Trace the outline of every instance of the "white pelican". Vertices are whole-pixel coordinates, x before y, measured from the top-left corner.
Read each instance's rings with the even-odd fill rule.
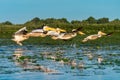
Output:
[[[26,27],[24,27],[20,29],[16,32],[15,33],[13,36],[15,38],[11,39],[16,42],[18,44],[22,46],[21,40],[22,41],[23,41],[29,38],[29,36],[27,36],[27,31]]]
[[[68,40],[76,36],[77,36],[77,32],[79,32],[79,34],[84,35],[84,33],[78,30],[82,29],[80,28],[76,29],[73,29],[71,33],[61,33],[57,36],[53,36],[52,39],[56,40],[57,39]]]
[[[98,31],[98,34],[91,35],[83,39],[82,42],[87,42],[89,40],[94,40],[101,37],[105,35],[106,35],[108,34],[101,32],[103,31]]]

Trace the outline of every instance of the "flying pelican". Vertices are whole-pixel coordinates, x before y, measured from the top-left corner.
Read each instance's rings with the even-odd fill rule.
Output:
[[[82,42],[87,42],[89,40],[94,40],[101,37],[105,35],[106,35],[108,34],[101,32],[103,31],[98,31],[98,34],[91,35],[83,39]]]
[[[82,28],[77,28],[79,29],[73,29],[71,33],[61,33],[57,36],[52,36],[52,39],[56,40],[57,39],[68,40],[76,36],[77,36],[77,32],[79,32],[79,34],[84,35],[84,33],[79,30]]]
[[[27,31],[26,27],[24,27],[20,29],[16,32],[15,33],[13,36],[15,38],[11,39],[16,42],[18,44],[22,46],[21,40],[22,41],[23,41],[29,38],[29,36],[27,36]]]

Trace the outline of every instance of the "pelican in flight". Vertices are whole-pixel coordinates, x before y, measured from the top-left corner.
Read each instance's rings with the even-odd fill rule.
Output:
[[[52,39],[56,40],[57,39],[68,40],[78,35],[76,34],[78,33],[82,35],[84,35],[84,33],[80,31],[82,29],[80,28],[77,29],[73,29],[72,32],[68,33],[61,33],[57,36],[52,36]]]
[[[94,40],[103,36],[107,35],[107,34],[101,31],[98,31],[98,34],[91,35],[83,39],[82,42],[86,42],[90,40]]]
[[[15,33],[13,36],[15,38],[11,39],[16,42],[18,44],[22,46],[21,40],[22,41],[23,41],[29,38],[29,36],[27,36],[27,32],[28,32],[26,28],[27,27],[24,27],[20,29],[16,32]]]

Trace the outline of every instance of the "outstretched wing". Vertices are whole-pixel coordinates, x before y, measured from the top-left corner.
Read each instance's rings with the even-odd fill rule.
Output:
[[[26,27],[24,27],[20,29],[16,32],[15,31],[15,35],[26,35],[28,31],[27,31]]]
[[[36,29],[31,31],[33,33],[43,33],[44,32],[43,29]]]

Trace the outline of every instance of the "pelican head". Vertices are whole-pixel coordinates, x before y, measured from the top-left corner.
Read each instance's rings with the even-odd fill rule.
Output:
[[[98,35],[105,36],[103,35],[107,35],[108,34],[101,32],[103,31],[98,31]]]
[[[86,34],[81,31],[82,27],[79,28],[71,30],[73,31],[71,32],[76,32],[77,33],[78,31],[78,34],[83,35],[84,35]]]
[[[72,29],[72,32],[77,32],[76,29]]]

